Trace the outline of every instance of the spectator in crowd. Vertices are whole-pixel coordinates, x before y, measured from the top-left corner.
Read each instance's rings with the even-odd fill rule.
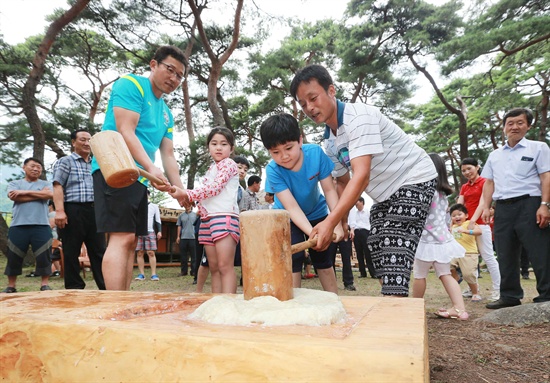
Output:
[[[486,223],[490,223],[490,211],[491,201],[496,201],[494,221],[494,237],[501,277],[500,292],[500,299],[485,306],[490,309],[497,309],[519,305],[524,296],[520,281],[520,259],[522,248],[526,251],[536,279],[536,286],[539,295],[532,300],[536,303],[550,301],[550,161],[550,147],[544,142],[526,140],[525,135],[531,127],[534,114],[527,108],[515,108],[504,114],[503,123],[506,140],[505,145],[490,154],[482,173],[486,181],[482,192],[483,206],[482,217]]]
[[[141,281],[145,280],[145,274],[144,270],[145,266],[144,253],[147,252],[149,263],[151,270],[151,281],[159,281],[159,276],[157,275],[156,268],[157,263],[156,260],[157,241],[162,238],[162,230],[160,212],[158,205],[148,201],[148,213],[147,224],[148,234],[143,236],[138,236],[138,239],[136,247],[137,255],[136,255],[139,272],[138,276],[134,279]],[[151,191],[147,190],[148,199]]]
[[[192,211],[192,207],[188,206],[179,216],[177,220],[177,236],[176,241],[179,245],[180,255],[180,273],[178,276],[188,276],[188,261],[191,260],[191,276],[195,276],[196,270],[196,264],[197,260],[196,255],[195,227],[194,224],[197,219],[197,214]]]
[[[79,260],[82,244],[87,246],[90,265],[95,283],[100,290],[105,290],[105,284],[102,271],[102,263],[106,246],[105,235],[97,230],[94,208],[94,198],[93,181],[91,173],[91,160],[90,133],[84,129],[77,129],[71,133],[71,143],[74,151],[69,155],[61,158],[55,163],[53,173],[53,196],[55,207],[55,223],[57,227],[63,244],[64,264],[64,283],[66,289],[84,289],[86,284],[80,273],[80,264]]]
[[[7,265],[4,273],[8,278],[8,286],[1,292],[6,293],[13,293],[17,292],[16,286],[17,276],[22,274],[23,261],[30,244],[36,260],[36,274],[41,277],[41,284],[40,291],[51,290],[48,284],[51,271],[51,253],[52,233],[48,217],[48,201],[53,197],[52,186],[50,182],[40,179],[43,168],[42,162],[35,158],[28,158],[24,160],[23,169],[25,175],[23,179],[12,181],[8,183],[8,198],[13,201],[12,221],[8,233]]]
[[[367,244],[370,231],[370,214],[369,210],[365,205],[364,197],[359,197],[359,198],[355,205],[355,209],[351,209],[348,220],[351,233],[351,238],[354,243],[359,266],[360,275],[359,278],[366,278],[367,274],[366,269],[368,269],[371,278],[376,278],[376,275],[370,251]]]
[[[456,269],[459,267],[462,273],[462,277],[467,283],[472,293],[471,302],[478,302],[482,300],[479,289],[477,274],[477,270],[479,253],[476,241],[476,237],[482,235],[481,228],[476,224],[473,229],[469,229],[468,211],[464,205],[460,204],[456,204],[450,207],[450,213],[452,221],[452,232],[455,239],[465,250],[466,252],[464,257],[453,259],[451,263],[452,268],[451,271],[457,282],[460,278]]]
[[[51,229],[52,229],[52,248],[51,252],[52,268],[52,272],[51,276],[54,277],[60,276],[61,266],[61,256],[60,251],[61,243],[57,231],[57,227],[55,224],[55,206],[52,199],[48,203],[48,217]]]
[[[346,238],[337,243],[334,243],[329,246],[328,251],[331,257],[333,265],[334,270],[336,273],[336,257],[338,250],[340,253],[342,264],[342,280],[344,285],[344,289],[348,291],[356,291],[356,287],[354,285],[354,280],[351,263],[352,251],[352,241],[350,238]]]
[[[499,299],[500,279],[500,273],[498,263],[495,257],[492,242],[492,235],[490,225],[484,223],[481,217],[481,211],[480,202],[485,178],[480,176],[480,167],[477,160],[472,158],[464,158],[461,164],[461,171],[467,181],[461,188],[457,203],[464,204],[469,213],[470,224],[469,229],[473,229],[476,223],[482,230],[482,235],[476,238],[477,247],[481,256],[485,263],[492,279],[492,288],[491,299],[495,301]],[[472,292],[468,289],[462,294],[466,297],[472,297]]]
[[[256,194],[260,191],[261,182],[261,178],[256,175],[251,175],[247,181],[247,188],[243,194],[242,200],[239,204],[239,208],[240,212],[251,210],[256,210],[260,209],[259,201]]]
[[[267,204],[262,206],[264,206],[263,209],[272,209],[274,205],[274,194],[269,192],[265,192],[264,199],[264,200],[266,203]]]

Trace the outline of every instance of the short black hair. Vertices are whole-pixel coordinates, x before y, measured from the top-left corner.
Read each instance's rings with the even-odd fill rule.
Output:
[[[164,45],[166,46],[161,46],[156,50],[152,59],[160,63],[169,56],[173,57],[175,59],[183,64],[184,68],[184,75],[187,71],[188,63],[182,50],[176,46],[170,45]]]
[[[468,215],[468,211],[465,205],[461,204],[455,204],[450,207],[450,214],[455,211],[457,210],[462,212]]]
[[[328,91],[329,87],[334,84],[332,78],[326,68],[320,65],[313,64],[305,67],[298,71],[294,77],[291,83],[290,88],[290,93],[293,99],[296,100],[296,96],[297,90],[300,84],[304,82],[308,83],[313,80],[315,80],[323,87],[325,91]]]
[[[245,167],[250,168],[250,164],[248,160],[243,156],[239,155],[235,156],[234,155],[233,159],[237,164],[241,164],[247,166]]]
[[[71,140],[76,140],[77,136],[77,135],[79,132],[83,132],[90,133],[87,129],[83,128],[78,128],[71,132],[70,136]]]
[[[268,192],[264,193],[269,196],[274,197],[274,193]]]
[[[364,204],[365,202],[364,198],[363,197],[359,197],[357,202],[360,202]]]
[[[38,159],[33,157],[29,157],[24,160],[23,165],[26,165],[28,162],[33,161],[39,164],[44,168],[43,162],[42,161]]]
[[[251,186],[256,183],[261,183],[261,179],[260,177],[256,175],[251,175],[253,176],[250,176],[247,182],[247,186]]]
[[[534,118],[533,114],[531,110],[527,108],[514,108],[505,113],[505,114],[503,118],[503,123],[504,127],[506,124],[506,120],[510,117],[517,117],[521,115],[525,115],[528,124],[530,127],[532,123]]]
[[[297,120],[291,115],[287,113],[281,113],[269,117],[260,125],[260,134],[263,145],[269,150],[279,145],[285,144],[292,141],[300,142],[301,132]]]

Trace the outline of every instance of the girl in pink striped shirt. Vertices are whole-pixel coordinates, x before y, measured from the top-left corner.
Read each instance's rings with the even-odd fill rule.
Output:
[[[230,157],[234,148],[234,137],[231,131],[224,127],[215,127],[210,132],[207,138],[207,144],[210,155],[214,161],[203,178],[201,186],[191,190],[176,188],[176,192],[170,193],[183,206],[189,206],[198,201],[201,220],[199,232],[199,243],[205,245],[205,250],[211,274],[212,293],[236,293],[237,284],[234,263],[235,249],[240,237],[238,216],[239,212],[237,201],[239,178],[237,165]]]

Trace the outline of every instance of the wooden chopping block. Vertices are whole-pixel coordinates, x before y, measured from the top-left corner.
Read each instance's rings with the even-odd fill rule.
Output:
[[[290,215],[284,210],[256,210],[242,212],[239,217],[241,234],[240,238],[242,261],[243,287],[244,300],[248,300],[261,296],[273,296],[281,301],[285,301],[293,298],[292,270],[292,259],[290,241]]]
[[[217,325],[191,320],[187,317],[201,304],[211,298],[211,294],[148,291],[57,290],[53,291],[0,294],[0,382],[34,383],[161,382],[354,382],[404,382],[429,383],[430,374],[424,300],[415,298],[401,299],[360,296],[340,296],[348,316],[343,322],[325,326],[269,326],[257,325],[241,326]]]
[[[157,184],[164,184],[163,181],[142,169],[138,168],[121,134],[116,131],[103,131],[94,135],[90,142],[91,148],[107,184],[114,188],[122,188],[130,185],[137,181],[140,175]]]

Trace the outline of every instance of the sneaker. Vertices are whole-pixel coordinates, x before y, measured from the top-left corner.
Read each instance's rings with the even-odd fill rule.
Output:
[[[53,289],[48,285],[42,285],[40,289],[40,291],[48,291]]]
[[[37,273],[36,275],[35,272],[32,272],[24,276],[27,277],[38,277]]]
[[[145,276],[142,274],[138,274],[138,276],[134,279],[136,280],[143,281],[145,280]]]
[[[58,277],[60,276],[60,272],[58,271],[54,271],[56,272],[53,272],[51,276],[54,277]]]
[[[471,298],[471,302],[480,302],[483,298],[478,294],[473,294]]]
[[[350,291],[356,291],[356,287],[352,284],[350,285],[346,285],[344,288],[345,290]]]
[[[158,275],[154,274],[156,275],[152,275],[151,278],[152,281],[159,281],[159,279]]]
[[[498,301],[500,298],[500,291],[498,290],[493,290],[491,294],[491,301]]]
[[[528,271],[527,273],[522,273],[522,279],[527,280],[531,279],[530,278]]]
[[[472,297],[472,293],[469,287],[468,289],[467,289],[462,292],[462,296],[465,297],[470,298]]]
[[[9,287],[6,287],[3,291],[2,289],[2,293],[15,293],[17,292],[16,288],[8,286]]]

